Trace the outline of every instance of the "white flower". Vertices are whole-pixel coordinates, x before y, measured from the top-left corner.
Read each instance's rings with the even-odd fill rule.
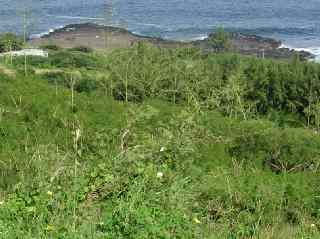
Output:
[[[75,132],[75,141],[78,142],[81,136],[81,131],[78,127]]]
[[[312,227],[313,227],[317,226],[314,224],[309,225]]]
[[[0,206],[4,204],[4,201],[0,201]]]
[[[166,150],[165,147],[161,147],[160,150],[160,152],[164,152]]]
[[[158,172],[157,174],[157,178],[161,178],[165,175],[161,172]]]

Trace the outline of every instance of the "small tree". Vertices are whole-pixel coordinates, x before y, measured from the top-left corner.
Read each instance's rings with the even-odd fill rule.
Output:
[[[313,116],[314,120],[314,125],[316,126],[317,130],[320,130],[320,101],[319,101],[315,102],[315,103],[311,105],[311,115]]]
[[[227,51],[231,49],[231,45],[230,34],[227,32],[222,28],[218,28],[216,32],[209,37],[209,44],[214,50],[218,52]]]
[[[22,49],[23,43],[23,39],[22,39],[14,34],[10,33],[5,33],[0,35],[0,52],[5,52],[13,50],[18,50]]]

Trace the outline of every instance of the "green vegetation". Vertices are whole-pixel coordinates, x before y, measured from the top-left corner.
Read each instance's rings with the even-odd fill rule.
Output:
[[[0,34],[0,53],[14,50],[18,50],[22,49],[23,43],[23,39],[11,33],[3,33],[5,34]]]
[[[218,28],[216,32],[212,35],[209,38],[209,40],[210,46],[218,52],[228,51],[231,50],[231,46],[230,33],[226,32],[223,28]]]
[[[296,61],[288,62],[258,59],[231,54],[213,54],[204,56],[197,49],[162,49],[140,44],[132,48],[100,53],[80,49],[67,50],[51,47],[49,58],[28,58],[27,77],[25,73],[24,58],[14,58],[12,64],[1,64],[0,72],[0,238],[210,238],[215,239],[270,238],[319,238],[320,226],[320,200],[319,179],[320,145],[319,124],[320,68],[319,64]]]

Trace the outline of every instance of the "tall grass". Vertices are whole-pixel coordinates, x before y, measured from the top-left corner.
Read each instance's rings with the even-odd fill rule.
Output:
[[[193,49],[164,50],[146,45],[139,45],[131,49],[117,50],[107,54],[78,52],[65,50],[52,51],[50,59],[30,58],[28,76],[23,75],[24,60],[17,58],[11,67],[16,73],[16,77],[0,73],[0,211],[0,238],[317,238],[319,233],[319,207],[318,172],[320,140],[314,129],[314,115],[309,121],[309,129],[303,125],[307,122],[301,110],[309,105],[310,89],[305,79],[312,81],[312,91],[315,96],[318,90],[318,65],[313,64],[280,62],[222,54],[205,56]],[[310,72],[296,78],[292,73],[300,70]]]

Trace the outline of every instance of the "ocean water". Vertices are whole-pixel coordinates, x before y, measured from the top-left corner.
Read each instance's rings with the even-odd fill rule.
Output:
[[[250,33],[282,40],[284,45],[293,48],[305,49],[320,56],[320,0],[310,0],[306,1],[296,0],[178,0],[0,0],[0,32],[14,31],[20,34],[25,26],[30,35],[35,36],[53,29],[72,23],[92,22],[125,27],[136,33],[152,36],[156,36],[171,39],[183,40],[200,39],[205,37],[217,27],[223,27],[227,30]]]

